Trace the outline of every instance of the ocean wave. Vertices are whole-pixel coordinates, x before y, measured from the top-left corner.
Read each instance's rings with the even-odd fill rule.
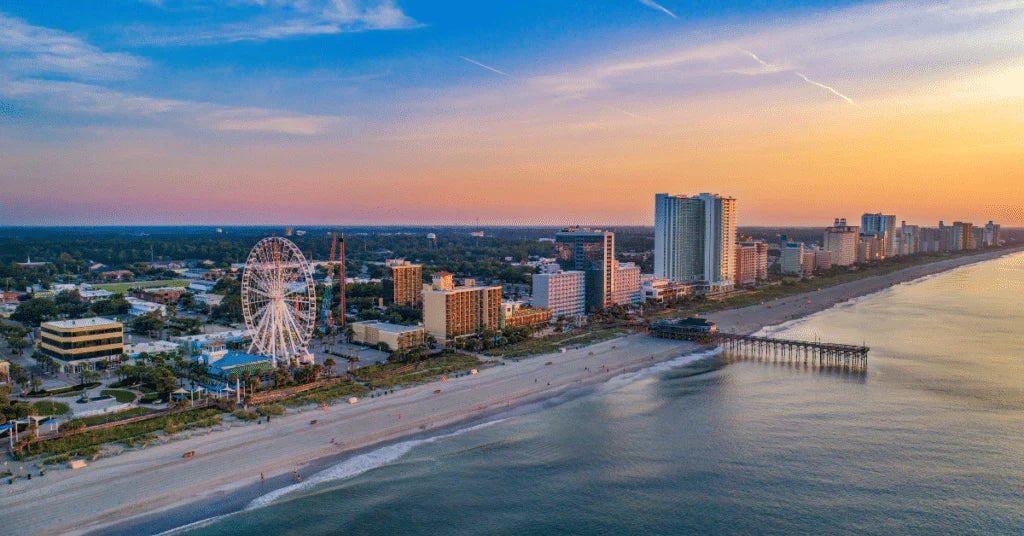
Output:
[[[501,418],[461,429],[448,433],[421,439],[404,441],[378,448],[369,452],[346,459],[300,482],[275,490],[256,498],[247,505],[243,510],[250,510],[267,506],[288,495],[328,482],[347,479],[388,464],[400,458],[417,446],[461,435],[468,432],[488,427],[506,420],[506,418]]]
[[[684,354],[670,360],[657,363],[653,365],[634,372],[621,374],[610,379],[599,387],[601,391],[608,391],[617,389],[643,379],[655,376],[669,371],[676,368],[694,363],[722,353],[723,349],[721,347],[704,351]]]

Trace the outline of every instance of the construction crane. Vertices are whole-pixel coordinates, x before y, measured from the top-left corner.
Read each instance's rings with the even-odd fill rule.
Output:
[[[322,324],[330,330],[334,323],[331,307],[332,299],[332,291],[333,283],[328,281],[325,290],[320,315]],[[334,259],[337,245],[337,233],[331,233],[332,239],[331,247],[328,260],[327,277],[329,281],[333,274],[333,267],[332,263]]]
[[[339,238],[338,249],[338,258],[339,262],[338,271],[339,290],[340,298],[338,326],[342,328],[346,327],[346,294],[347,288],[346,267],[345,238],[343,232]]]
[[[340,302],[338,323],[338,327],[345,327],[346,287],[344,234],[339,238],[338,233],[331,232],[332,242],[328,262],[327,277],[331,278],[334,273],[334,262],[338,262],[338,272],[337,279]],[[336,324],[332,312],[331,305],[333,298],[333,282],[325,288],[323,304],[321,310],[321,320],[328,329],[333,328]]]

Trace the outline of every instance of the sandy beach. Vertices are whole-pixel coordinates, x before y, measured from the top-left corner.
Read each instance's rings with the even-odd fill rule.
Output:
[[[764,328],[777,325],[828,309],[840,303],[884,290],[892,286],[971,264],[989,260],[1010,254],[1019,253],[1022,249],[995,251],[941,260],[936,262],[909,267],[886,274],[864,278],[810,292],[773,300],[747,307],[720,311],[707,315],[721,330],[745,334],[754,333]],[[856,341],[834,341],[854,344]]]
[[[479,374],[403,389],[385,397],[364,399],[353,405],[339,403],[325,410],[310,408],[275,419],[269,424],[237,424],[194,433],[193,437],[98,460],[83,469],[54,471],[31,481],[20,480],[0,500],[0,512],[5,534],[84,534],[169,511],[181,512],[184,506],[213,503],[241,489],[260,483],[261,472],[270,486],[280,487],[291,483],[293,470],[305,475],[319,463],[366,447],[494,415],[521,405],[543,400],[700,349],[697,345],[634,334],[561,353],[540,356],[483,369]],[[1000,251],[935,262],[753,306],[708,315],[724,329],[747,333],[820,311],[842,302],[921,277],[1011,253]],[[198,507],[192,521],[207,517]],[[181,459],[185,451],[196,451],[195,458]]]

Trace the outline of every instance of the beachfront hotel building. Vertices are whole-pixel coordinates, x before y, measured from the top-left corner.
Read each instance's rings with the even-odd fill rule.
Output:
[[[895,247],[897,230],[896,225],[896,216],[877,213],[866,213],[862,215],[860,231],[862,237],[873,237],[878,239],[879,244],[872,246],[872,257],[879,259],[897,255],[898,251]]]
[[[991,220],[983,227],[983,245],[987,247],[999,246],[1001,238],[1000,236],[1001,232],[1001,226],[998,224],[994,224]]]
[[[845,218],[836,218],[833,226],[825,229],[823,240],[823,249],[830,251],[832,264],[836,266],[851,266],[857,261],[857,246],[860,233],[859,226],[848,226]]]
[[[561,269],[568,271],[583,271],[585,276],[586,309],[601,310],[613,304],[615,257],[614,232],[578,227],[568,227],[557,233],[555,238],[556,260]]]
[[[124,352],[124,330],[121,322],[103,318],[88,318],[84,319],[43,322],[40,327],[40,340],[37,348],[41,353],[54,359],[63,373],[77,373],[83,370],[92,370],[97,368],[97,363],[119,363]]]
[[[613,273],[614,282],[613,289],[612,302],[617,305],[623,306],[639,304],[642,300],[641,277],[641,268],[633,262],[623,263],[616,262]]]
[[[386,344],[390,350],[401,350],[424,345],[425,333],[423,327],[401,325],[376,321],[363,321],[349,324],[353,330],[353,342],[372,346],[382,343]]]
[[[786,242],[781,245],[780,252],[780,271],[784,274],[800,274],[802,270],[804,250],[804,244],[797,242]]]
[[[392,259],[386,261],[382,281],[383,297],[386,305],[396,305],[417,306],[421,304],[423,282],[422,277],[422,265],[409,263],[409,261]]]
[[[736,244],[736,222],[737,214],[735,198],[706,193],[695,196],[660,194],[655,195],[655,243],[654,276],[702,288],[710,292],[726,291],[734,287]]]
[[[461,336],[475,334],[486,329],[500,329],[502,315],[501,286],[468,286],[454,287],[452,274],[443,271],[432,275],[432,284],[424,286],[422,293],[424,328],[426,332],[442,340],[446,340]]]
[[[578,318],[586,315],[585,275],[583,271],[561,271],[553,273],[540,273],[532,275],[532,305],[537,308],[549,309],[554,317]]]

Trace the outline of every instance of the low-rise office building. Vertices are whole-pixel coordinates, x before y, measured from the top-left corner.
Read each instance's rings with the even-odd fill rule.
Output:
[[[652,274],[644,274],[641,279],[643,297],[645,301],[651,301],[659,303],[667,302],[671,302],[689,295],[691,291],[691,287],[683,283],[674,282],[667,278],[660,278],[656,277]]]
[[[180,298],[188,290],[183,287],[144,287],[131,290],[131,295],[137,298],[161,304],[176,304]]]
[[[142,354],[152,355],[165,354],[171,357],[176,356],[180,350],[180,346],[174,342],[157,340],[157,341],[124,344],[124,354],[130,359],[136,359]]]
[[[353,342],[372,346],[382,343],[386,344],[390,350],[401,350],[424,345],[425,333],[424,328],[417,326],[408,326],[375,321],[364,321],[349,324],[353,331]]]
[[[124,330],[121,322],[103,318],[88,318],[83,319],[46,322],[41,325],[38,349],[41,353],[55,359],[63,373],[77,373],[83,370],[92,370],[97,368],[97,364],[102,362],[106,365],[119,363],[124,352]]]
[[[131,316],[139,316],[154,313],[162,316],[166,316],[166,306],[162,304],[145,300],[132,296],[128,296],[124,299],[129,303],[130,307],[128,314]]]

